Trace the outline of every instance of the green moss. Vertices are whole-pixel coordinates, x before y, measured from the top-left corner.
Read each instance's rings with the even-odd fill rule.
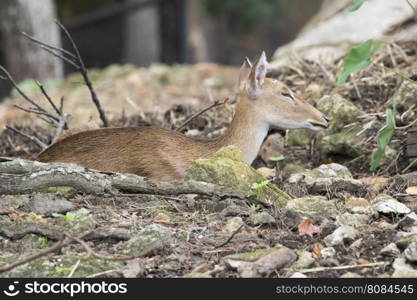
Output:
[[[266,179],[255,170],[244,162],[242,152],[234,146],[229,146],[221,149],[211,157],[206,159],[195,160],[187,171],[185,178],[187,180],[203,181],[227,187],[250,194],[253,193],[252,186],[266,181]],[[282,208],[289,199],[289,196],[270,182],[256,193],[257,200],[268,205],[276,205]]]

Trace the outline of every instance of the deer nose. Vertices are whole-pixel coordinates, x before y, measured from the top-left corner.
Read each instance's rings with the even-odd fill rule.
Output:
[[[330,122],[330,119],[325,115],[323,115],[324,120],[328,123]]]

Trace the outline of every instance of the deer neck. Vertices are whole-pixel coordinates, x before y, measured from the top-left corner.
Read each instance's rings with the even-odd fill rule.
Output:
[[[251,164],[256,157],[269,129],[268,123],[259,115],[257,115],[256,108],[253,107],[249,100],[242,97],[237,105],[234,117],[225,135],[218,139],[215,143],[217,149],[226,146],[233,145],[237,147],[242,151],[245,162]]]

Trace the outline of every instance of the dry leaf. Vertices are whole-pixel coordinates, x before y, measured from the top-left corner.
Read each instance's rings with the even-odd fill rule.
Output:
[[[167,224],[171,223],[171,219],[169,215],[166,214],[161,212],[162,213],[159,213],[154,217],[153,221],[157,223],[162,223]]]
[[[310,219],[303,219],[298,226],[299,235],[303,235],[308,234],[306,235],[312,236],[320,232],[320,228],[317,226],[313,225],[313,221]]]
[[[315,258],[319,258],[321,255],[321,251],[325,248],[322,244],[318,243],[316,243],[313,248],[312,253]]]

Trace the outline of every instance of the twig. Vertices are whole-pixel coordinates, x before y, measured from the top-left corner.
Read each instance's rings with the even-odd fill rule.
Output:
[[[175,131],[179,131],[192,121],[194,119],[204,113],[218,106],[225,104],[229,99],[230,98],[227,98],[223,100],[217,100],[209,106],[198,112],[188,117],[184,123],[175,129]]]
[[[0,267],[0,273],[3,273],[21,265],[28,263],[41,257],[45,256],[62,248],[67,245],[71,244],[74,240],[66,237],[65,232],[62,238],[62,239],[52,246],[46,249],[27,257],[19,261]],[[87,232],[82,234],[79,238],[81,239],[87,236],[93,232],[95,230],[91,230]]]
[[[243,228],[244,224],[242,224],[238,229],[234,231],[228,239],[223,243],[219,245],[214,247],[213,249],[217,249],[222,247],[228,244],[241,229]]]
[[[92,256],[99,259],[108,260],[131,260],[138,257],[132,256],[104,256],[97,253],[81,238],[72,236],[72,235],[65,231],[64,235],[68,238],[73,240],[77,242],[86,250],[87,254],[86,253],[87,258],[91,256]]]
[[[28,139],[39,146],[42,150],[47,148],[47,145],[34,136],[29,135],[11,126],[7,125],[6,124],[6,129],[10,130]]]
[[[343,270],[356,268],[373,267],[381,266],[387,264],[387,262],[378,262],[374,263],[370,263],[355,265],[336,266],[334,267],[320,267],[308,269],[305,269],[297,270],[297,272],[304,273],[312,273],[325,271],[334,270]]]

